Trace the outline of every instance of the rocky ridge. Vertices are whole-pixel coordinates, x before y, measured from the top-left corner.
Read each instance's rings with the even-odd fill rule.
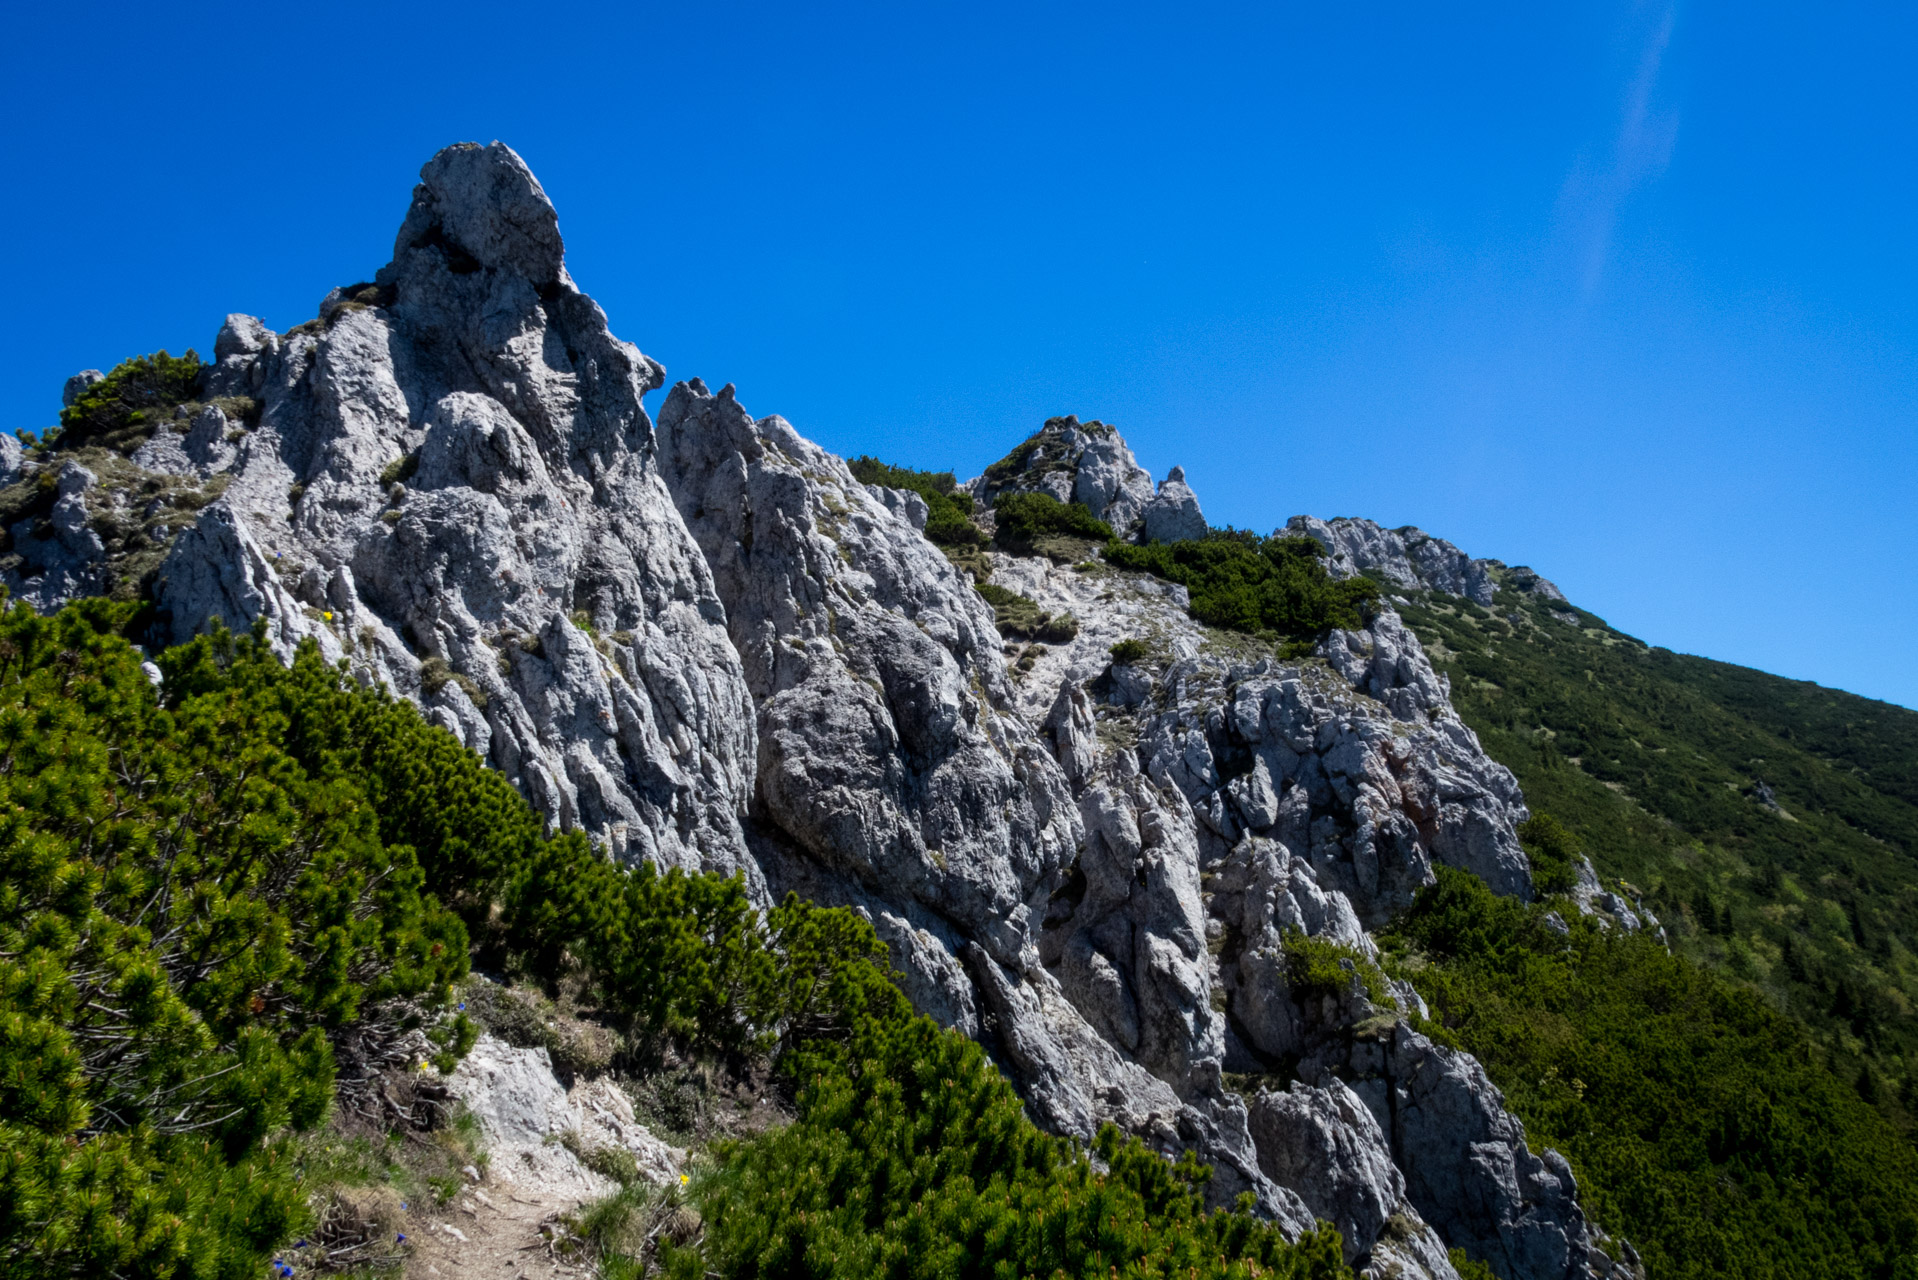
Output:
[[[1328,570],[1340,577],[1364,574],[1385,586],[1411,590],[1428,590],[1465,597],[1482,606],[1490,606],[1501,583],[1532,593],[1549,602],[1565,605],[1567,599],[1555,585],[1525,565],[1509,567],[1499,560],[1473,558],[1449,542],[1410,526],[1388,530],[1370,520],[1342,517],[1328,521],[1308,516],[1293,516],[1284,528],[1288,534],[1313,538],[1326,549]]]
[[[924,503],[869,488],[780,417],[753,418],[729,388],[676,384],[654,425],[639,400],[665,372],[625,341],[567,275],[554,210],[518,155],[499,144],[447,148],[426,165],[388,267],[326,297],[319,319],[283,335],[240,315],[222,327],[203,403],[135,449],[116,480],[64,462],[47,536],[16,528],[5,585],[43,609],[100,588],[111,567],[109,516],[158,482],[219,490],[172,530],[150,582],[162,641],[259,622],[283,652],[310,638],[363,682],[385,682],[505,773],[556,826],[588,830],[619,858],[743,873],[760,899],[789,889],[863,911],[888,944],[916,1006],[984,1043],[1047,1128],[1084,1137],[1111,1120],[1168,1153],[1192,1148],[1214,1165],[1221,1200],[1244,1192],[1291,1230],[1330,1217],[1365,1275],[1451,1277],[1450,1246],[1517,1280],[1621,1273],[1584,1215],[1563,1159],[1534,1151],[1477,1062],[1422,1035],[1417,994],[1378,977],[1371,937],[1443,863],[1473,871],[1502,892],[1530,897],[1519,788],[1458,718],[1416,639],[1389,609],[1301,660],[1190,620],[1183,589],[1136,574],[991,553],[993,581],[1081,624],[1066,644],[1005,646],[971,580],[923,537]],[[968,487],[982,505],[1011,489],[1080,501],[1124,536],[1201,536],[1199,503],[1177,468],[1156,490],[1113,427],[1062,418]],[[1326,543],[1335,571],[1477,598],[1510,571],[1416,532],[1298,518],[1288,527]],[[1301,941],[1338,947],[1343,983],[1301,983]],[[33,486],[54,461],[0,458]],[[258,401],[257,423],[230,420],[220,398]],[[1143,640],[1148,657],[1117,665],[1111,644]]]

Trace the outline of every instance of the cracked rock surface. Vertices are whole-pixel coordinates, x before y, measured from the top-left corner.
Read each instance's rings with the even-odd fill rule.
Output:
[[[1412,634],[1389,608],[1303,657],[1192,621],[1184,588],[1101,565],[988,553],[993,581],[1080,625],[1063,644],[1007,643],[971,579],[923,536],[927,507],[916,494],[866,485],[782,418],[750,415],[730,387],[677,383],[653,423],[640,400],[666,378],[570,280],[554,210],[518,155],[498,144],[449,147],[426,164],[387,267],[326,297],[319,318],[283,335],[237,315],[220,332],[202,403],[100,471],[70,459],[51,479],[6,584],[44,609],[133,578],[116,551],[130,491],[162,480],[183,497],[140,514],[162,553],[144,571],[168,641],[260,620],[283,655],[308,638],[365,683],[383,682],[506,774],[555,827],[584,829],[618,858],[744,874],[758,902],[789,890],[862,912],[884,940],[917,1008],[983,1042],[1045,1128],[1086,1138],[1112,1121],[1169,1155],[1191,1149],[1213,1165],[1219,1203],[1245,1192],[1291,1233],[1330,1218],[1364,1275],[1448,1278],[1455,1246],[1514,1280],[1632,1274],[1606,1259],[1563,1159],[1535,1151],[1476,1061],[1415,1031],[1418,995],[1378,975],[1373,937],[1445,863],[1523,899],[1533,890],[1515,828],[1528,812],[1513,775],[1486,756]],[[1198,499],[1177,468],[1157,488],[1112,426],[1058,417],[968,487],[982,506],[1009,489],[1082,502],[1123,536],[1172,540],[1206,534]],[[1408,529],[1297,517],[1287,528],[1325,544],[1333,571],[1487,601],[1499,582],[1563,599],[1545,580]],[[490,1048],[468,1060],[506,1100],[536,1066]],[[1304,940],[1337,947],[1343,985],[1308,985],[1295,955]],[[12,484],[40,483],[33,459],[0,452]],[[1141,640],[1147,656],[1119,665],[1108,651],[1118,640]],[[1591,896],[1589,908],[1628,922],[1629,905]],[[219,404],[258,403],[241,422]]]

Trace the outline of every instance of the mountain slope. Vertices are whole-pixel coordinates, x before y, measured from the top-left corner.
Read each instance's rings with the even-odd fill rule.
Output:
[[[1325,528],[1328,539],[1355,551],[1350,568],[1378,574],[1400,592],[1395,605],[1452,686],[1452,701],[1495,758],[1515,772],[1533,809],[1550,813],[1572,829],[1604,879],[1624,879],[1663,919],[1677,948],[1759,986],[1814,1030],[1841,1070],[1898,1123],[1908,1124],[1918,1057],[1918,804],[1918,712],[1739,667],[1647,646],[1551,593],[1515,589],[1516,571],[1490,561],[1477,600],[1395,572],[1367,539],[1424,536],[1343,520]]]

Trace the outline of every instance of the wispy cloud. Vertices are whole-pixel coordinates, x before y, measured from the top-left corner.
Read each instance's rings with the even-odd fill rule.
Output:
[[[1587,297],[1597,290],[1608,264],[1620,210],[1632,193],[1661,174],[1669,162],[1678,129],[1677,109],[1660,109],[1655,103],[1660,71],[1675,26],[1676,10],[1669,4],[1651,10],[1638,46],[1634,69],[1622,93],[1619,120],[1608,155],[1600,164],[1583,158],[1561,186],[1560,218],[1573,237],[1582,294]]]

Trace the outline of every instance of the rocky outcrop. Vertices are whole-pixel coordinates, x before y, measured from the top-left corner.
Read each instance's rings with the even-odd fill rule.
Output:
[[[885,941],[916,1007],[984,1043],[1046,1127],[1085,1138],[1112,1121],[1168,1154],[1191,1149],[1216,1168],[1209,1192],[1222,1203],[1245,1191],[1292,1233],[1331,1217],[1365,1275],[1451,1277],[1445,1245],[1461,1246],[1515,1280],[1605,1273],[1563,1160],[1534,1152],[1477,1063],[1416,1033],[1417,993],[1379,975],[1371,936],[1447,863],[1530,898],[1519,787],[1450,708],[1448,687],[1390,608],[1304,657],[1193,622],[1184,588],[1098,564],[990,554],[993,581],[1080,625],[1069,641],[1007,645],[971,579],[924,538],[927,504],[912,493],[864,484],[782,418],[751,416],[731,389],[679,382],[652,424],[640,399],[665,378],[570,281],[552,206],[517,155],[497,144],[448,148],[426,165],[389,264],[370,282],[332,291],[316,320],[283,335],[238,315],[221,330],[203,395],[103,476],[69,458],[58,473],[44,512],[14,531],[47,546],[8,570],[8,585],[45,608],[127,577],[102,533],[148,476],[194,496],[148,521],[165,553],[150,569],[164,640],[259,622],[282,654],[308,640],[363,681],[388,685],[503,771],[557,826],[587,830],[618,857],[743,873],[760,901],[788,890],[862,912]],[[1176,468],[1156,490],[1111,426],[1059,418],[968,486],[981,505],[1010,490],[1081,502],[1123,536],[1170,541],[1206,533],[1197,498]],[[1500,584],[1557,595],[1550,584],[1413,531],[1301,518],[1288,527],[1325,543],[1335,571],[1488,601]],[[489,1133],[544,1158],[553,1123],[570,1124],[642,1156],[616,1098],[556,1097],[521,1053],[484,1041],[463,1070]],[[1338,963],[1306,981],[1301,939]]]
[[[1220,1167],[1220,1195],[1251,1189],[1300,1227],[1310,1220],[1258,1173],[1241,1106],[1221,1092],[1217,1070],[1222,1024],[1208,1004],[1196,865],[1178,850],[1190,846],[1190,814],[1177,802],[1167,811],[1133,768],[1076,799],[1064,767],[1016,706],[990,609],[965,575],[919,535],[909,517],[856,481],[844,465],[776,417],[753,419],[727,386],[716,394],[697,381],[677,385],[660,413],[660,462],[681,513],[708,558],[758,710],[755,845],[771,887],[861,909],[888,942],[916,1005],[986,1041],[1051,1128],[1087,1137],[1114,1120],[1170,1151],[1195,1145]],[[1072,951],[1084,964],[1047,965],[1040,923],[1084,846],[1111,854],[1105,926],[1130,978],[1109,980],[1100,953],[1083,941]],[[1135,875],[1147,883],[1132,903]]]
[[[1317,1087],[1295,1082],[1284,1092],[1262,1090],[1251,1101],[1251,1122],[1263,1169],[1278,1183],[1296,1191],[1316,1218],[1332,1222],[1340,1231],[1347,1261],[1365,1275],[1452,1280],[1457,1276],[1444,1243],[1405,1198],[1406,1183],[1378,1121],[1354,1093],[1334,1077]]]
[[[545,1048],[516,1048],[489,1034],[481,1036],[445,1084],[476,1120],[492,1160],[491,1172],[512,1185],[555,1192],[581,1201],[611,1193],[618,1185],[582,1162],[578,1153],[610,1148],[631,1157],[640,1175],[657,1187],[676,1182],[688,1154],[660,1140],[636,1120],[630,1099],[607,1077],[578,1081],[570,1091],[558,1081]]]
[[[1361,631],[1333,632],[1310,660],[1284,660],[1253,642],[1200,628],[1165,583],[1107,570],[1086,572],[1033,559],[996,558],[995,581],[1081,620],[1080,636],[1037,657],[1017,687],[1023,715],[1045,726],[1087,816],[1087,847],[1046,914],[1040,956],[1109,1042],[1158,1066],[1177,1060],[1190,1081],[1216,1070],[1298,1082],[1298,1093],[1253,1095],[1248,1122],[1262,1173],[1345,1231],[1353,1260],[1371,1275],[1451,1275],[1444,1245],[1460,1245],[1513,1277],[1580,1277],[1609,1267],[1554,1155],[1536,1156],[1475,1061],[1412,1032],[1405,1015],[1425,1012],[1411,988],[1360,974],[1377,955],[1367,932],[1403,908],[1439,862],[1472,870],[1506,893],[1530,897],[1529,869],[1513,829],[1527,814],[1516,782],[1457,717],[1417,640],[1388,608]],[[1300,987],[1286,948],[1293,933],[1344,947],[1349,989],[1329,993]],[[1151,657],[1123,667],[1106,651],[1126,638],[1143,641]],[[1208,1006],[1224,1015],[1217,1037],[1193,1011]],[[1142,924],[1163,938],[1142,957],[1136,938]],[[1194,927],[1204,934],[1206,961],[1191,964]]]
[[[1390,531],[1369,520],[1342,517],[1327,521],[1308,516],[1293,516],[1285,526],[1288,534],[1313,538],[1326,548],[1328,569],[1340,578],[1362,573],[1386,586],[1409,590],[1431,590],[1465,597],[1483,606],[1491,605],[1500,584],[1528,592],[1554,603],[1565,603],[1566,598],[1556,586],[1526,566],[1509,567],[1495,559],[1474,559],[1450,543],[1410,526]]]
[[[1145,511],[1156,495],[1149,474],[1138,464],[1117,429],[1096,420],[1081,424],[1075,415],[1049,419],[1040,430],[966,486],[982,509],[989,511],[998,495],[1009,492],[1041,492],[1065,503],[1082,502],[1095,517],[1104,521],[1121,537],[1132,537],[1138,530]]]
[[[659,479],[652,426],[639,398],[662,380],[660,366],[611,334],[602,311],[567,276],[555,212],[519,156],[499,145],[449,147],[425,166],[390,262],[372,283],[328,295],[319,320],[279,336],[251,317],[231,316],[219,335],[203,394],[261,401],[258,427],[244,432],[209,403],[181,437],[162,431],[134,459],[150,472],[219,478],[225,491],[172,540],[153,587],[168,639],[183,640],[217,621],[239,630],[260,619],[282,653],[309,638],[363,681],[389,685],[506,773],[558,826],[588,830],[620,856],[758,875],[740,828],[756,753],[751,700],[708,569]],[[42,572],[35,602],[47,608],[91,587],[83,572],[55,568]],[[62,503],[79,504],[87,479],[62,477]]]
[[[1160,485],[1156,494],[1145,506],[1142,516],[1141,537],[1148,542],[1175,542],[1205,537],[1207,529],[1196,495],[1188,485],[1183,468],[1175,466]]]
[[[1062,773],[1029,727],[1003,712],[1007,687],[991,608],[942,554],[852,477],[844,462],[806,440],[778,417],[753,420],[728,387],[715,394],[698,383],[681,383],[661,410],[659,458],[679,510],[709,562],[757,712],[756,804],[762,817],[813,862],[900,901],[917,903],[959,927],[999,964],[1017,967],[1028,943],[1027,902],[1074,852],[1080,829]]]

